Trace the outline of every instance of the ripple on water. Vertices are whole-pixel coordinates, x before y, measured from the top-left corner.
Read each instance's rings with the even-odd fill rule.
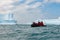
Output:
[[[56,25],[52,26],[54,25],[49,25],[46,27],[36,27],[38,28],[34,27],[36,28],[31,27],[28,25],[0,25],[0,40],[60,40],[60,27]]]

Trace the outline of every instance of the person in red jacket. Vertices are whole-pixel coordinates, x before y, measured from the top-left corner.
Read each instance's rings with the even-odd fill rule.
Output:
[[[44,26],[44,24],[41,20],[41,26]]]
[[[42,25],[41,24],[41,22],[38,22],[38,26]]]
[[[39,22],[38,20],[38,26],[44,26],[43,21]]]

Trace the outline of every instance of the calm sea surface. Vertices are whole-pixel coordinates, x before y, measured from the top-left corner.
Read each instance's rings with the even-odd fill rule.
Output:
[[[60,25],[47,25],[47,27],[34,27],[34,28],[29,25],[25,25],[19,24],[21,25],[0,25],[0,40],[60,40]]]

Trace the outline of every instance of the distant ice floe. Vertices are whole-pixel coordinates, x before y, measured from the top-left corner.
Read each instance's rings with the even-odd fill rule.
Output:
[[[57,18],[60,20],[60,17]]]
[[[34,21],[37,23],[39,21],[43,21],[44,23],[44,24],[48,25],[46,24],[53,25],[60,25],[60,17],[56,18],[58,19],[41,19]]]

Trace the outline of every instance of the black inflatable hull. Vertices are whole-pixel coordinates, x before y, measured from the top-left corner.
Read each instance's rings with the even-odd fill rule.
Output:
[[[31,27],[46,27],[46,25],[41,26],[35,25],[32,24]]]

